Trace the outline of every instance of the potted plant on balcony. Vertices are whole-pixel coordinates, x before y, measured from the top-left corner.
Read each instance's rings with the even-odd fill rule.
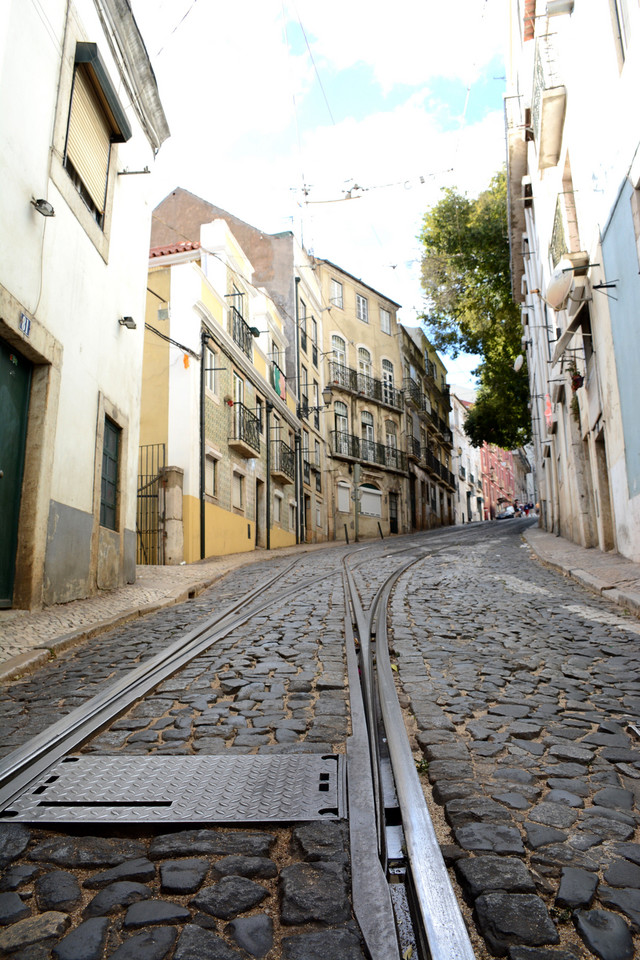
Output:
[[[571,388],[574,393],[581,387],[583,386],[584,380],[584,376],[580,374],[574,361],[569,366],[568,370],[571,380]]]

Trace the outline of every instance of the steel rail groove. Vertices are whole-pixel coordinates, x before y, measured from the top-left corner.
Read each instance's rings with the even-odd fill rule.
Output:
[[[379,592],[376,616],[376,656],[378,691],[401,815],[414,890],[426,936],[431,960],[474,960],[474,953],[464,920],[443,859],[411,751],[397,694],[388,650],[387,613],[391,592],[397,581],[406,571],[406,567],[391,575]]]
[[[8,807],[20,793],[54,764],[106,726],[138,699],[256,614],[320,581],[336,574],[307,579],[265,601],[259,600],[264,593],[300,562],[297,558],[286,569],[246,594],[220,615],[212,617],[156,655],[145,661],[91,699],[25,743],[0,761],[0,812]]]

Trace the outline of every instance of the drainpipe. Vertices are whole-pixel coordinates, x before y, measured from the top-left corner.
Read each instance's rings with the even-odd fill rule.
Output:
[[[297,509],[296,542],[298,544],[304,541],[303,488],[303,471],[301,433],[299,427],[295,437],[296,459],[296,495]],[[295,276],[294,280],[295,288],[295,360],[296,382],[297,412],[299,420],[301,407],[300,346],[299,317],[299,289],[300,277]]]
[[[267,446],[266,453],[266,546],[267,551],[271,549],[270,539],[271,517],[271,469],[270,426],[270,420],[274,405],[267,401],[266,406],[266,442]]]
[[[201,333],[200,380],[200,450],[199,492],[200,506],[200,558],[205,559],[205,434],[205,345],[212,337],[204,329]]]

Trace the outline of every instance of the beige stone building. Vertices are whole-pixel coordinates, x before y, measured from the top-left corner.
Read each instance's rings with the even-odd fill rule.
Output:
[[[329,261],[315,258],[314,263],[322,294],[325,367],[325,378],[333,393],[331,410],[324,413],[325,432],[330,460],[327,476],[329,535],[332,539],[353,539],[407,532],[410,524],[406,446],[404,440],[402,377],[402,362],[397,312],[399,305]]]

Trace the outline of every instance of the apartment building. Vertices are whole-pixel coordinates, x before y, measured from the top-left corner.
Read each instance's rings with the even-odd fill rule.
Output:
[[[454,474],[457,474],[457,489],[455,497],[455,523],[461,523],[477,521],[484,519],[482,477],[482,463],[480,449],[472,446],[464,430],[464,423],[468,410],[472,404],[468,401],[461,398],[454,392],[451,396],[452,407],[451,422],[453,441],[453,450]]]
[[[150,248],[143,378],[139,480],[139,562],[190,562],[205,557],[295,544],[297,535],[295,442],[302,429],[283,368],[288,343],[281,313],[267,293],[252,284],[253,266],[224,219],[201,225],[199,242],[183,241]]]
[[[637,415],[637,387],[640,356],[637,319],[640,296],[640,127],[636,97],[640,80],[640,6],[630,0],[613,0],[597,4],[528,0],[524,3],[513,0],[511,7],[511,46],[506,100],[510,235],[514,299],[522,306],[523,342],[530,382],[535,470],[543,527],[587,547],[615,550],[636,561],[640,559],[640,421]]]
[[[84,597],[135,580],[136,479],[146,271],[150,217],[148,199],[151,177],[130,175],[147,172],[169,132],[146,49],[129,5],[113,0],[76,0],[43,6],[11,0],[3,5],[0,51],[4,82],[0,90],[1,155],[0,238],[3,254],[0,269],[0,446],[3,456],[0,490],[0,605],[32,609]]]
[[[311,260],[291,232],[268,234],[182,188],[177,188],[156,207],[153,215],[151,241],[152,246],[175,243],[186,240],[199,242],[201,225],[222,219],[244,252],[251,266],[250,283],[266,292],[276,306],[282,319],[285,349],[268,348],[267,359],[274,374],[286,379],[287,393],[300,422],[294,433],[296,525],[296,542],[319,542],[327,538],[327,502],[324,489],[325,449],[322,409],[324,409],[321,352],[323,311],[320,302],[320,292]]]

